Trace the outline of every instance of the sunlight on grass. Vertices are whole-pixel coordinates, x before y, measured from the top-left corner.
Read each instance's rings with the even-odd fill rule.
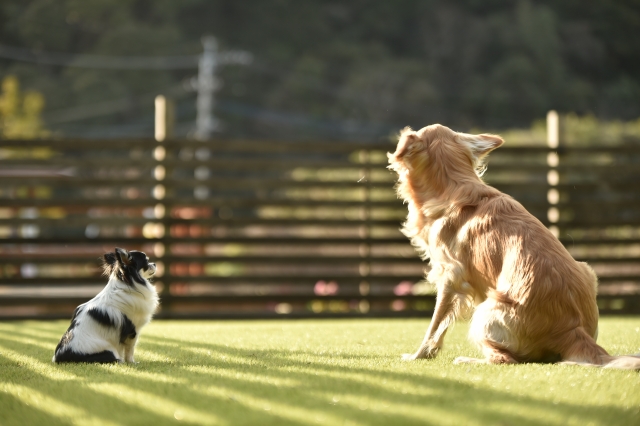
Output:
[[[19,385],[2,383],[0,390],[13,396],[24,404],[35,409],[39,410],[57,419],[63,420],[69,423],[79,425],[92,424],[97,425],[114,426],[119,424],[99,417],[96,417],[86,410],[74,405],[65,403],[51,395],[45,394],[33,388]],[[33,424],[38,423],[31,423],[28,416],[27,418],[22,419],[24,425]],[[2,410],[4,420],[12,420],[6,418],[7,411]]]
[[[37,359],[26,355],[22,353],[14,351],[0,345],[0,355],[8,360],[13,361],[17,366],[26,368],[51,380],[74,380],[79,378],[75,375],[63,370],[56,370],[51,368],[51,360],[46,361]],[[12,341],[18,341],[20,340],[14,339]],[[7,377],[3,375],[2,377]]]
[[[250,392],[242,392],[232,388],[221,388],[217,386],[204,386],[199,388],[204,394],[217,397],[223,399],[227,399],[241,405],[258,412],[261,410],[271,416],[296,423],[307,423],[311,420],[318,422],[330,424],[340,424],[359,425],[364,423],[354,421],[344,422],[341,418],[330,414],[321,409],[316,409],[302,408],[292,404],[287,404],[286,401],[275,400],[271,398],[262,397],[257,397]]]
[[[280,377],[275,375],[263,374],[257,376],[251,373],[244,372],[240,372],[233,370],[220,370],[212,372],[208,366],[189,366],[184,368],[185,370],[193,373],[211,376],[213,378],[217,376],[239,381],[243,381],[249,383],[258,383],[270,385],[277,387],[287,387],[294,388],[303,384],[302,382]]]
[[[532,364],[504,366],[475,365],[461,366],[451,364],[455,356],[479,356],[478,351],[466,341],[467,324],[458,324],[447,336],[445,348],[435,361],[401,362],[399,354],[416,349],[428,324],[428,320],[375,320],[154,321],[143,331],[136,355],[139,364],[89,365],[55,365],[50,362],[56,343],[68,325],[67,321],[0,322],[0,409],[2,425],[48,424],[184,424],[205,425],[303,424],[350,425],[393,424],[482,425],[486,424],[621,425],[638,423],[640,416],[640,373],[570,366]],[[640,318],[604,318],[600,326],[600,343],[613,353],[627,354],[640,352]]]
[[[218,417],[204,410],[195,409],[184,403],[178,403],[169,398],[165,398],[151,392],[146,392],[127,386],[117,384],[105,383],[91,383],[86,386],[96,392],[105,394],[121,400],[123,404],[127,404],[137,409],[141,409],[155,414],[159,414],[167,418],[173,417],[177,420],[184,420],[185,422],[206,425],[215,424],[219,424],[223,421]],[[171,381],[171,383],[176,383],[176,381]]]

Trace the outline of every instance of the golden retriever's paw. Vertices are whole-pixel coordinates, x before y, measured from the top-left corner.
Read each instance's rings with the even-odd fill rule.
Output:
[[[441,348],[435,347],[424,346],[419,349],[416,353],[412,354],[403,354],[403,360],[429,359],[435,358]]]
[[[417,359],[418,358],[429,359],[435,359],[440,350],[440,347],[434,346],[422,346],[416,354]]]
[[[466,357],[458,357],[452,362],[455,364],[460,364],[479,363],[485,363],[485,360],[476,358]]]

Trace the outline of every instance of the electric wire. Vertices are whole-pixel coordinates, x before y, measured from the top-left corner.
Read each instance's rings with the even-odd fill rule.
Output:
[[[189,69],[197,68],[200,55],[166,56],[109,56],[81,54],[77,55],[73,54],[36,51],[9,46],[0,45],[0,58],[18,61],[69,67],[102,69],[141,70],[156,70]]]

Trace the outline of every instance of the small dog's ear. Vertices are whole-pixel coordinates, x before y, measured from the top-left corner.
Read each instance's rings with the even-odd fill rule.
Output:
[[[121,265],[125,267],[130,265],[131,261],[131,257],[129,253],[124,249],[120,248],[116,248],[115,250],[115,254],[119,261]]]
[[[469,135],[471,134],[458,133],[461,142],[465,144],[472,152],[477,159],[485,156],[495,149],[501,146],[505,142],[502,138],[496,135],[491,134]]]
[[[419,141],[419,138],[415,131],[414,131],[409,127],[405,127],[401,132],[399,138],[398,144],[396,150],[393,154],[388,153],[389,160],[396,160],[400,159],[408,153],[410,149],[415,143]]]
[[[105,265],[114,265],[117,261],[117,259],[115,253],[111,252],[109,253],[105,253],[103,256],[103,261]]]
[[[110,276],[116,267],[117,263],[117,261],[116,254],[112,252],[108,253],[105,253],[102,258],[102,262],[103,274],[106,276]]]

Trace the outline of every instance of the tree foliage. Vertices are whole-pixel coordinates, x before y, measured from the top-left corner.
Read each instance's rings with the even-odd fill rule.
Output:
[[[44,129],[41,117],[41,112],[44,106],[44,97],[39,92],[29,91],[23,94],[20,91],[19,83],[16,77],[12,76],[4,78],[1,85],[0,102],[0,138],[11,139],[32,139],[48,136],[49,132]]]
[[[357,135],[372,137],[406,125],[420,126],[437,121],[462,129],[474,127],[495,128],[526,126],[552,109],[605,119],[633,119],[640,116],[640,38],[634,36],[640,26],[640,2],[636,0],[597,0],[582,2],[575,0],[397,0],[393,2],[354,0],[347,2],[324,0],[181,0],[124,0],[115,4],[104,0],[5,0],[0,7],[1,43],[35,50],[106,55],[136,55],[141,56],[198,54],[201,48],[199,40],[203,34],[214,34],[225,48],[246,49],[257,58],[250,66],[226,66],[219,71],[224,84],[218,94],[217,112],[225,124],[224,133],[235,136],[288,137]],[[0,74],[17,74],[26,85],[44,93],[48,101],[46,116],[53,127],[73,124],[73,114],[60,114],[76,106],[86,106],[81,123],[93,126],[116,125],[147,131],[152,124],[151,97],[160,92],[179,98],[178,119],[186,124],[194,119],[194,94],[185,91],[183,82],[195,74],[196,70],[170,71],[109,70],[37,65],[0,59]],[[104,102],[116,102],[121,106],[110,108]]]

